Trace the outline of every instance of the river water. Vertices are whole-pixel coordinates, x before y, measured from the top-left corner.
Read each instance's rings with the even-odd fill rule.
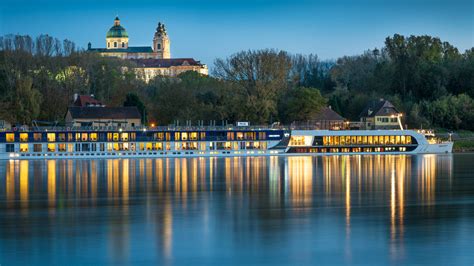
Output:
[[[0,265],[189,265],[242,265],[391,264],[474,265],[474,154],[408,156],[402,155],[357,155],[353,156],[149,159],[0,161]]]

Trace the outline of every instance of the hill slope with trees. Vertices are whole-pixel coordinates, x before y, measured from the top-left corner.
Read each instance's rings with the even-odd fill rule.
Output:
[[[456,47],[435,37],[427,36],[404,36],[396,34],[386,38],[384,47],[367,51],[360,55],[341,57],[334,61],[322,61],[315,55],[295,55],[282,51],[269,49],[242,51],[215,61],[211,77],[191,72],[184,73],[177,78],[158,77],[148,83],[144,82],[133,72],[133,62],[111,58],[105,58],[77,49],[75,44],[68,40],[61,41],[48,35],[41,35],[34,39],[29,36],[7,35],[0,38],[0,118],[8,121],[27,124],[34,120],[63,121],[67,106],[72,102],[73,93],[92,94],[109,106],[138,105],[146,120],[163,125],[171,123],[176,120],[211,120],[232,122],[239,121],[249,121],[255,124],[278,122],[288,123],[310,119],[323,106],[329,105],[347,119],[358,120],[358,115],[370,99],[387,98],[405,114],[407,124],[411,127],[435,127],[474,130],[474,47],[461,53]]]

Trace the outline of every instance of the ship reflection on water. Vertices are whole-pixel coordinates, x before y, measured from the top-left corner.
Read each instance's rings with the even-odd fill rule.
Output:
[[[474,155],[442,155],[406,156],[357,155],[353,156],[300,157],[191,158],[148,159],[0,161],[0,171],[4,173],[0,185],[0,263],[11,261],[20,264],[103,264],[160,262],[172,264],[231,264],[254,263],[260,264],[369,263],[472,262],[473,256],[468,252],[474,231],[472,227],[474,182],[468,171]],[[457,156],[459,162],[457,170],[452,169]]]

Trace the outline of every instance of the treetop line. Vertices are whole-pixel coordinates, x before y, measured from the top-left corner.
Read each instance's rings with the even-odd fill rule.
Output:
[[[386,38],[384,47],[367,51],[361,55],[341,57],[334,61],[322,61],[315,55],[295,55],[282,51],[268,49],[243,51],[215,61],[212,76],[204,76],[197,73],[185,72],[174,78],[157,76],[147,83],[137,77],[130,62],[114,58],[106,58],[82,51],[70,40],[61,41],[48,35],[41,35],[35,38],[29,36],[11,35],[0,37],[0,119],[18,123],[29,123],[33,120],[63,121],[66,108],[71,104],[74,93],[91,94],[109,106],[122,106],[129,94],[128,102],[141,102],[149,123],[168,124],[176,120],[206,120],[249,121],[253,123],[290,122],[309,120],[322,106],[329,106],[348,120],[358,120],[359,113],[370,99],[386,98],[405,114],[405,123],[412,127],[436,127],[474,130],[474,47],[462,53],[449,43],[430,36],[404,36],[396,34]]]

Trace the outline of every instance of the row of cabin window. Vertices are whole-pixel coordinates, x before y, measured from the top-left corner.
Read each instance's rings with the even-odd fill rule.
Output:
[[[174,143],[174,147],[171,147],[171,143],[150,142],[136,144],[134,143],[100,143],[100,150],[104,152],[106,147],[108,151],[136,151],[137,147],[139,151],[166,150],[190,150],[206,150],[206,143],[190,142],[182,142]],[[223,142],[209,143],[209,150],[230,150],[249,149],[266,149],[268,145],[264,142],[260,142],[256,141],[254,142],[240,143]],[[97,151],[97,144],[79,143],[74,144],[58,143],[59,144],[50,143],[46,145],[48,152],[54,152],[58,151],[63,152],[73,152],[75,147],[75,151]],[[23,143],[19,145],[19,152],[29,152],[30,150],[29,144]],[[43,152],[43,144],[33,144],[33,152]],[[14,148],[13,144],[7,144],[6,148],[7,152],[14,152]]]
[[[78,142],[83,141],[98,141],[98,133],[46,133],[46,140],[49,142],[69,142],[74,141]],[[174,132],[174,140],[191,141],[200,139],[201,140],[206,140],[206,132]],[[257,140],[257,132],[227,132],[226,136],[228,140]],[[107,135],[107,141],[123,141],[136,140],[136,133],[126,133],[128,132],[113,133],[109,132]],[[158,132],[153,134],[153,140],[162,140],[171,141],[171,132]],[[28,133],[19,133],[19,142],[30,142]],[[15,142],[15,133],[6,133],[6,142]],[[39,142],[43,139],[42,133],[33,133],[33,140]],[[266,132],[258,132],[258,139],[262,140],[266,139]]]
[[[328,153],[326,152],[333,153],[348,153],[375,152],[396,152],[398,151],[403,152],[407,151],[407,147],[356,147],[352,148],[296,148],[293,152],[300,153]]]
[[[401,145],[412,144],[412,137],[410,136],[401,135],[396,136],[393,135],[389,136],[323,136],[323,146],[348,145],[352,145],[356,144],[367,145],[377,144],[384,145]]]

